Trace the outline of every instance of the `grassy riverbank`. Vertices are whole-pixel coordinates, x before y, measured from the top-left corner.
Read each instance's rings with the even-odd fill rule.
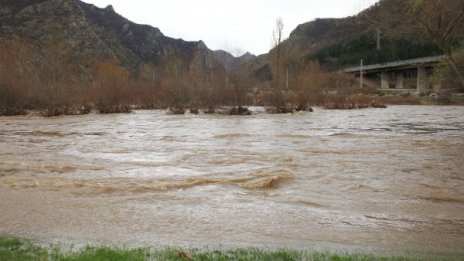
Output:
[[[78,261],[111,260],[128,260],[132,261],[141,260],[328,260],[332,261],[353,260],[373,261],[378,260],[386,261],[391,260],[425,260],[424,257],[406,256],[397,255],[393,256],[378,256],[370,254],[350,254],[319,252],[314,252],[291,250],[277,250],[257,249],[253,248],[247,249],[223,250],[186,250],[176,249],[154,250],[146,248],[130,249],[107,247],[87,247],[78,251],[65,252],[53,247],[47,248],[41,247],[27,240],[0,236],[0,260],[16,261],[39,260]],[[425,259],[436,260],[462,260],[462,257],[456,256],[452,257],[427,257]]]

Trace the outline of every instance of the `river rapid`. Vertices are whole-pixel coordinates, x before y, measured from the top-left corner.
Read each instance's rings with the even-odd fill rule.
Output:
[[[60,242],[165,247],[259,247],[309,249],[341,248],[380,251],[408,251],[424,253],[464,254],[464,107],[412,106],[391,106],[386,109],[370,109],[346,111],[316,110],[312,113],[280,115],[258,114],[249,116],[187,115],[167,115],[165,111],[139,111],[129,114],[70,116],[49,118],[31,116],[15,117],[0,117],[0,233],[54,243]]]

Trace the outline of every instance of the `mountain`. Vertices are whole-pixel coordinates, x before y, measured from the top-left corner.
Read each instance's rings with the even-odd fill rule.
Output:
[[[362,58],[365,64],[372,64],[442,54],[441,50],[427,38],[419,33],[419,28],[411,13],[410,2],[405,0],[380,0],[379,2],[356,15],[344,18],[334,18],[318,19],[300,25],[292,31],[288,39],[283,42],[282,47],[287,55],[286,59],[299,62],[319,61],[326,69],[335,70],[357,64]],[[458,39],[464,39],[464,19],[461,19],[461,23],[456,29],[456,35]],[[448,5],[462,6],[462,0],[449,0],[443,1]],[[275,52],[275,48],[268,53],[269,58]],[[262,64],[257,70],[263,69],[266,64]],[[445,12],[444,20],[449,18]],[[379,39],[380,49],[376,47]],[[439,0],[432,0],[439,3]]]
[[[185,75],[206,75],[214,73],[223,73],[224,69],[216,60],[213,54],[202,41],[192,42],[167,37],[157,28],[150,26],[133,23],[115,12],[114,7],[98,8],[93,5],[84,3],[78,0],[1,0],[0,5],[0,42],[4,41],[13,40],[28,44],[43,54],[50,52],[60,51],[63,58],[74,63],[75,70],[85,71],[95,64],[110,59],[115,59],[134,75],[140,75],[147,71],[147,66],[160,77],[167,74],[173,68],[183,71]]]
[[[251,62],[255,59],[256,59],[256,56],[248,52],[242,55],[237,57],[233,55],[226,51],[221,50],[217,50],[213,52],[215,59],[225,68],[226,68],[231,71],[238,71]]]

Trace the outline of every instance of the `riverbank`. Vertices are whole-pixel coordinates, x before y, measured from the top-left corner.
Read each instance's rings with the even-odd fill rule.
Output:
[[[253,248],[243,249],[188,249],[190,250],[172,248],[162,249],[140,248],[134,248],[96,247],[89,246],[77,251],[64,251],[57,247],[52,246],[46,247],[37,245],[30,241],[22,239],[0,236],[0,260],[18,261],[39,260],[83,261],[92,260],[129,260],[133,261],[140,260],[366,260],[380,260],[384,261],[391,260],[458,260],[463,258],[458,256],[421,256],[410,254],[395,254],[382,256],[373,254],[354,253],[320,252],[285,249],[274,250]]]
[[[464,96],[462,93],[450,95],[439,95],[433,94],[425,96],[412,95],[408,93],[398,94],[395,95],[390,93],[379,93],[377,99],[382,103],[389,105],[443,105],[464,106]]]

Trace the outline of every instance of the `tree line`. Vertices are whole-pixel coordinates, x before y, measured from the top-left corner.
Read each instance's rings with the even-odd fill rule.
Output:
[[[157,108],[169,109],[174,113],[184,113],[187,109],[194,113],[203,110],[207,113],[247,114],[251,112],[245,107],[251,105],[268,106],[270,112],[278,113],[289,112],[296,110],[309,110],[311,104],[320,104],[324,102],[323,97],[327,90],[327,86],[346,86],[350,81],[348,76],[330,73],[321,68],[318,62],[289,64],[282,55],[271,55],[269,59],[272,70],[273,80],[262,82],[251,75],[248,67],[227,71],[216,69],[207,73],[195,71],[186,63],[181,61],[182,57],[171,59],[160,67],[144,63],[136,73],[127,69],[115,58],[99,60],[91,57],[81,57],[77,63],[63,42],[50,38],[41,49],[19,41],[9,41],[0,43],[0,115],[17,115],[24,114],[29,110],[38,110],[45,116],[86,114],[93,110],[102,113],[130,112],[134,108],[150,109]],[[292,68],[289,73],[288,66]]]

